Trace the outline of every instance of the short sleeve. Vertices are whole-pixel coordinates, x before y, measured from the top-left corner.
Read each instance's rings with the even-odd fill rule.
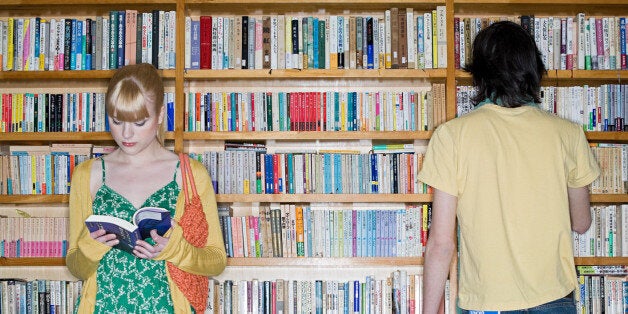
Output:
[[[435,188],[454,196],[458,196],[457,171],[457,152],[455,142],[446,123],[436,129],[429,142],[425,156],[423,166],[419,173],[419,180]]]
[[[600,172],[597,160],[595,158],[587,141],[583,131],[579,128],[578,133],[578,137],[575,142],[574,155],[575,165],[569,171],[568,186],[571,188],[576,188],[585,186],[590,184],[599,176]]]

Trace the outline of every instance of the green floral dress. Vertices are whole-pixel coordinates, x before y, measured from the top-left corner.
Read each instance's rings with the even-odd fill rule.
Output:
[[[174,311],[166,273],[165,261],[157,261],[138,258],[121,250],[113,249],[104,255],[97,270],[97,289],[95,309],[95,313],[173,313]],[[112,215],[130,221],[136,209],[127,199],[106,185],[104,161],[101,157],[102,169],[102,185],[96,194],[93,204],[93,210],[94,214]],[[176,168],[173,180],[152,194],[141,207],[152,206],[166,208],[174,215],[177,197],[180,189],[176,181]]]

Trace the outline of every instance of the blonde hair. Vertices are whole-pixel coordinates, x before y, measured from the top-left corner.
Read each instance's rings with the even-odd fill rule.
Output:
[[[163,106],[164,94],[164,87],[162,79],[153,65],[146,63],[130,65],[118,69],[110,81],[108,86],[106,98],[106,111],[109,116],[118,120],[128,122],[133,122],[140,121],[149,117],[151,111],[158,115]],[[159,142],[163,144],[164,131],[162,119],[157,136]]]

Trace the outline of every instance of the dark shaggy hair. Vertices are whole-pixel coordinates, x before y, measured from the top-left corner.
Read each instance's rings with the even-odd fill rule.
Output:
[[[487,98],[496,103],[499,98],[502,106],[511,108],[520,106],[530,102],[540,103],[540,83],[543,75],[546,71],[539,51],[532,36],[518,24],[508,21],[500,21],[493,24],[479,32],[474,41],[471,63],[463,69],[472,74],[474,86],[478,87],[478,92],[472,100],[476,105]]]

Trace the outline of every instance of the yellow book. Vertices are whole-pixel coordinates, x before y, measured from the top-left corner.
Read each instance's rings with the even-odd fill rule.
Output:
[[[23,30],[22,35],[24,36],[20,39],[22,43],[22,59],[17,61],[22,63],[22,70],[26,71],[30,70],[30,57],[33,52],[29,50],[31,46],[31,37],[30,35],[32,31],[31,23],[29,18],[25,18],[23,24]]]
[[[223,131],[227,131],[228,129],[228,116],[229,118],[228,111],[228,107],[227,109],[228,102],[227,93],[223,92],[222,94],[221,92],[222,100],[222,116],[220,120],[220,130]]]
[[[46,41],[45,39],[47,38],[49,39],[50,34],[49,25],[47,21],[47,20],[42,18],[40,22],[42,26],[47,25],[48,25],[48,27],[44,27],[40,29],[47,31],[45,35],[43,31],[40,31],[40,35],[41,39],[40,44],[40,52],[38,57],[39,63],[38,67],[41,71],[45,70],[45,63],[46,57],[47,57],[45,53],[46,49],[45,45]]]
[[[340,130],[342,131],[346,131],[346,116],[347,112],[346,108],[347,104],[345,96],[347,95],[345,94],[344,94],[341,99],[340,108],[340,115],[341,113],[340,120],[341,126]]]
[[[13,70],[14,68],[14,53],[13,55],[14,47],[13,39],[14,37],[14,18],[9,17],[7,21],[7,60],[6,69],[9,70]]]
[[[437,14],[437,10],[432,10],[432,61],[433,67],[431,68],[437,68],[438,66],[438,32],[437,25],[438,27]]]
[[[296,242],[297,256],[300,257],[305,256],[304,243],[304,229],[303,212],[303,208],[300,206],[296,206],[295,209],[296,222],[295,224],[296,238]]]
[[[30,156],[31,160],[31,176],[32,190],[32,194],[36,194],[37,176],[37,161],[38,157],[34,155],[32,155]]]

